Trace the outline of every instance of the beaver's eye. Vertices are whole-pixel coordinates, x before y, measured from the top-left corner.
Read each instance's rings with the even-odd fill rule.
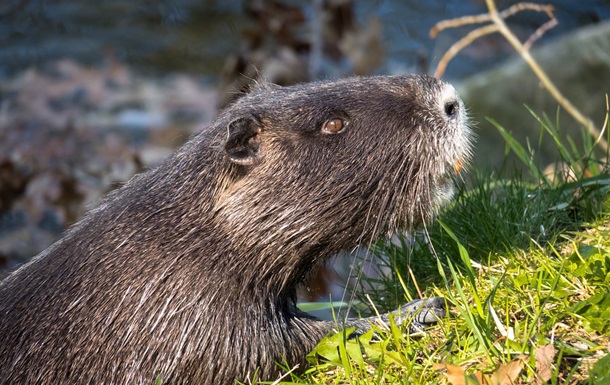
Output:
[[[329,134],[336,134],[341,132],[344,131],[345,127],[347,126],[347,122],[339,118],[332,118],[325,122],[322,128],[322,133]]]

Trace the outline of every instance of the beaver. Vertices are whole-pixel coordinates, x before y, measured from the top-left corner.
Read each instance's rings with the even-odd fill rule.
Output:
[[[296,307],[296,288],[338,251],[351,249],[431,220],[451,198],[454,176],[471,155],[471,137],[463,105],[452,86],[426,75],[351,78],[308,83],[286,87],[262,84],[220,112],[214,123],[194,136],[159,167],[136,176],[106,198],[53,245],[4,280],[0,287],[0,384],[152,384],[232,384],[252,378],[273,379],[280,373],[277,363],[303,364],[305,356],[327,334],[342,327],[356,327],[356,333],[366,330],[375,319],[348,319],[342,325],[314,318]],[[411,327],[424,326],[445,312],[442,299],[416,300],[398,309],[402,319],[412,319]]]

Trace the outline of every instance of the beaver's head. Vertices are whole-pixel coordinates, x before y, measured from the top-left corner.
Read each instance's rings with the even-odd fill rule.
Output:
[[[430,220],[451,197],[453,192],[453,177],[470,158],[472,134],[468,128],[464,105],[451,85],[429,76],[399,76],[389,77],[352,78],[337,81],[309,83],[290,87],[263,87],[244,96],[222,113],[218,120],[226,126],[224,148],[227,167],[234,171],[215,207],[218,216],[226,226],[250,239],[244,243],[250,248],[273,249],[276,255],[287,254],[309,255],[315,259],[320,251],[328,254],[369,242],[384,234],[409,230],[418,224]]]

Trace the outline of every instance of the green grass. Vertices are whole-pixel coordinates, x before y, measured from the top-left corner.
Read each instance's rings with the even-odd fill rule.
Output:
[[[387,243],[376,245],[373,249],[381,264],[391,266],[392,274],[384,278],[366,281],[367,293],[360,293],[362,303],[374,303],[377,312],[391,310],[423,290],[422,296],[444,296],[451,304],[452,317],[443,320],[419,337],[406,335],[404,326],[392,324],[385,330],[377,328],[358,339],[346,339],[346,332],[326,337],[309,356],[311,367],[302,376],[291,375],[283,379],[288,383],[355,384],[475,384],[479,383],[508,384],[603,384],[610,383],[610,224],[610,177],[594,152],[592,141],[585,138],[584,150],[579,150],[568,139],[565,146],[549,119],[539,119],[543,132],[539,140],[554,140],[570,174],[552,178],[545,175],[532,159],[531,144],[523,147],[501,127],[508,149],[516,154],[526,166],[526,170],[509,178],[500,178],[489,172],[472,172],[461,188],[453,204],[436,222],[399,245]]]

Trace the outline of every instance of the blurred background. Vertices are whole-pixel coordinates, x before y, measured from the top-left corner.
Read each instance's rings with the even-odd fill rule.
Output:
[[[485,0],[399,0],[377,1],[320,0],[303,1],[275,0],[224,1],[200,0],[125,1],[121,0],[3,0],[0,6],[0,277],[47,247],[107,193],[137,172],[156,166],[194,133],[212,121],[218,110],[248,89],[254,79],[263,79],[281,84],[354,75],[432,73],[444,52],[474,27],[466,26],[441,32],[434,40],[429,35],[430,28],[439,21],[486,12]],[[555,161],[557,154],[540,139],[539,125],[523,105],[559,121],[560,131],[578,141],[583,129],[568,116],[557,112],[557,105],[504,38],[496,34],[483,37],[465,49],[449,65],[443,78],[455,84],[464,99],[479,137],[474,167],[501,169],[508,167],[504,141],[485,117],[491,117],[521,140],[528,137],[539,143],[537,158],[542,167]],[[610,0],[550,0],[534,2],[554,5],[558,24],[534,44],[533,53],[559,89],[601,128],[606,111],[604,95],[610,91]],[[527,10],[508,19],[509,27],[523,42],[548,19],[545,14]],[[324,276],[309,296],[313,299],[328,291]],[[504,9],[518,1],[497,0],[498,9]]]

